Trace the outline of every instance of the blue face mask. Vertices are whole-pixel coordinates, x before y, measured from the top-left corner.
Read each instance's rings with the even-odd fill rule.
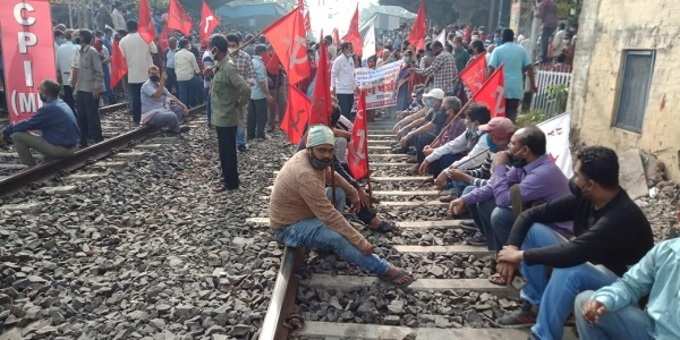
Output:
[[[489,146],[489,151],[493,153],[495,153],[498,151],[498,147],[493,141],[490,134],[487,133],[486,135],[486,139],[487,143]]]

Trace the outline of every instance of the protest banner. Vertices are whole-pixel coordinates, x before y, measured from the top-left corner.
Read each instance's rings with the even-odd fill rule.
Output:
[[[371,69],[366,67],[355,69],[355,79],[358,89],[366,91],[366,109],[368,110],[392,107],[397,104],[397,98],[398,90],[396,87],[399,74],[404,62],[400,60],[382,66],[375,69]]]

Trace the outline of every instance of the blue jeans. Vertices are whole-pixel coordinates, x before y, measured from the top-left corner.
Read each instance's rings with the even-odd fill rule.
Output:
[[[280,242],[290,247],[302,247],[333,252],[344,260],[376,275],[384,275],[389,269],[389,263],[375,254],[365,255],[343,236],[325,225],[318,218],[308,218],[274,231],[274,237]],[[341,189],[336,187],[335,194],[335,201],[336,209],[343,211],[345,207],[345,192]],[[332,200],[332,189],[327,187],[326,192],[327,197]]]
[[[597,323],[592,324],[583,318],[583,305],[592,298],[594,291],[584,291],[577,296],[574,307],[574,314],[579,335],[582,340],[632,339],[641,340],[654,339],[651,335],[654,329],[654,322],[645,311],[634,305],[628,306],[614,312],[608,312],[599,319]]]
[[[467,206],[469,212],[478,227],[487,240],[487,246],[489,250],[493,250],[493,245],[492,241],[493,239],[491,223],[491,214],[496,206],[494,200],[490,200],[478,203]],[[477,188],[472,186],[467,186],[463,191],[463,196]]]
[[[236,134],[237,142],[237,146],[245,146],[247,145],[246,140],[246,136],[245,131],[243,128],[239,127],[237,129],[237,136]]]
[[[532,328],[532,332],[542,340],[562,339],[564,324],[574,308],[574,300],[581,291],[598,289],[612,283],[618,279],[617,275],[604,268],[587,263],[567,268],[555,268],[549,276],[549,267],[542,265],[528,265],[522,261],[521,272],[528,283],[522,288],[521,297],[533,305],[540,305],[536,323]],[[568,242],[565,238],[548,226],[536,223],[532,225],[522,245],[522,250],[532,249],[556,245]]]
[[[192,84],[192,80],[188,80],[186,81],[179,81],[177,82],[178,90],[178,99],[188,107],[193,107],[193,103],[194,101],[192,97],[192,92],[193,90],[191,88]]]
[[[212,125],[211,124],[211,113],[212,115],[211,107],[211,103],[210,88],[204,88],[204,95],[206,102],[206,107],[208,126]]]
[[[492,240],[489,241],[492,246],[491,250],[500,250],[507,242],[515,220],[512,209],[503,207],[495,207],[491,213],[490,219],[490,223],[492,230]]]

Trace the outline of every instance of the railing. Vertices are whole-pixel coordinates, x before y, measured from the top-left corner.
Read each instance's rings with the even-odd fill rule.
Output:
[[[539,111],[548,116],[552,116],[564,112],[569,93],[569,89],[572,77],[571,71],[570,67],[559,68],[547,67],[543,66],[538,69],[536,73],[536,83],[538,90],[533,96],[530,108],[533,111]]]

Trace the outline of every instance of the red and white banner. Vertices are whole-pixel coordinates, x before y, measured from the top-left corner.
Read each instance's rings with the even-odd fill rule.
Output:
[[[28,119],[42,106],[39,96],[39,87],[41,82],[48,79],[56,81],[55,53],[54,49],[50,5],[47,0],[1,0],[0,5],[0,26],[5,78],[5,87],[10,121],[14,123]]]
[[[397,82],[403,63],[402,59],[382,66],[375,69],[371,69],[366,67],[355,69],[355,81],[358,88],[366,91],[366,108],[369,110],[390,107],[396,105],[398,92],[397,86]]]
[[[556,164],[567,178],[571,178],[573,175],[572,156],[571,155],[569,135],[570,135],[570,127],[571,117],[570,113],[564,113],[560,115],[549,119],[536,125],[546,134],[546,149]]]

